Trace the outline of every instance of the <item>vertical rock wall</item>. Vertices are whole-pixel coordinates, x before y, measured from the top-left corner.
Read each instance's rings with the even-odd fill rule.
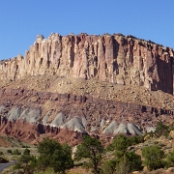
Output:
[[[161,90],[168,93],[173,94],[174,80],[173,50],[167,47],[153,43],[153,42],[138,39],[132,36],[125,36],[118,34],[111,35],[107,34],[100,36],[83,34],[75,35],[62,36],[58,34],[52,34],[46,39],[41,35],[39,35],[34,43],[26,53],[24,58],[20,55],[13,59],[0,61],[0,80],[12,80],[25,78],[26,76],[41,75],[47,74],[67,77],[68,76],[86,79],[96,78],[102,81],[106,81],[124,85],[136,85],[143,86],[151,90]]]

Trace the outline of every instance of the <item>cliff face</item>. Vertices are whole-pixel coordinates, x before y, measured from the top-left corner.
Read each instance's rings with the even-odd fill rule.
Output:
[[[51,136],[61,142],[67,142],[73,145],[78,144],[82,139],[83,134],[88,134],[97,136],[101,138],[106,137],[108,142],[108,137],[122,133],[130,135],[140,135],[145,132],[154,130],[157,122],[161,121],[166,124],[172,124],[174,117],[174,103],[173,96],[174,80],[174,53],[172,49],[149,41],[145,41],[131,36],[124,36],[120,34],[96,36],[94,35],[89,36],[86,34],[62,36],[58,34],[51,34],[47,40],[42,35],[38,36],[33,46],[27,51],[24,58],[20,55],[12,59],[0,61],[0,115],[1,119],[0,124],[0,134],[5,134],[17,137],[24,140],[35,143],[45,136]]]
[[[102,81],[111,82],[124,85],[134,85],[143,86],[151,90],[161,90],[168,93],[173,94],[174,82],[173,84],[174,77],[173,50],[167,47],[163,47],[162,45],[158,45],[150,41],[146,41],[138,39],[132,36],[124,36],[120,34],[110,35],[107,34],[100,36],[93,35],[89,36],[86,34],[62,36],[58,34],[51,34],[47,40],[42,36],[38,36],[33,46],[30,47],[29,51],[26,51],[26,54],[24,58],[19,55],[17,57],[10,60],[0,61],[0,80],[12,80],[21,79],[30,76],[49,74],[64,77],[69,77],[87,79],[95,78]]]

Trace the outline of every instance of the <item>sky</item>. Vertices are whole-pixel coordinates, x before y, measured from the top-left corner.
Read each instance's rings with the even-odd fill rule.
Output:
[[[124,35],[132,35],[139,38],[153,41],[160,44],[174,48],[174,15],[173,11],[174,5],[174,0],[100,0],[0,0],[0,60],[14,57],[20,54],[25,55],[25,51],[34,43],[37,35],[42,34],[47,38],[51,33],[58,33],[64,36],[72,33],[77,34],[84,33],[100,35],[106,33],[112,34],[115,33],[121,33]]]

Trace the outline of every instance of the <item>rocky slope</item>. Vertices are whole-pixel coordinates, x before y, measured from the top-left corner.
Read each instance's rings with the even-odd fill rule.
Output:
[[[174,108],[173,91],[174,66],[173,63],[173,49],[159,45],[149,41],[138,39],[132,36],[124,36],[120,34],[97,36],[94,35],[90,36],[84,33],[76,36],[72,34],[67,36],[61,36],[58,34],[51,34],[47,40],[42,36],[38,36],[34,44],[26,54],[24,58],[19,55],[12,59],[0,61],[0,106],[1,122],[0,133],[16,136],[27,141],[35,143],[45,136],[51,136],[57,139],[61,142],[67,142],[71,144],[77,144],[81,139],[82,135],[86,133],[108,139],[114,135],[121,133],[125,133],[131,135],[139,135],[147,131],[153,130],[157,121],[161,121],[170,125],[173,121]]]

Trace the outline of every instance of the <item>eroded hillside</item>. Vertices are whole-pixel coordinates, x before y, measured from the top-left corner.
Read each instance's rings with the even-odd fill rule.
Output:
[[[141,40],[131,36],[116,35],[90,36],[83,34],[77,36],[69,35],[63,37],[57,34],[52,34],[48,39],[38,36],[36,41],[26,53],[24,58],[20,56],[14,59],[1,61],[0,72],[1,83],[0,84],[0,94],[1,134],[6,134],[16,136],[27,141],[35,143],[45,136],[51,136],[57,139],[61,142],[67,142],[71,144],[77,144],[81,139],[82,134],[92,134],[101,138],[108,138],[119,133],[123,133],[133,135],[139,135],[155,129],[155,124],[159,121],[169,124],[173,123],[174,106],[173,93],[173,50],[154,43],[150,41]]]

